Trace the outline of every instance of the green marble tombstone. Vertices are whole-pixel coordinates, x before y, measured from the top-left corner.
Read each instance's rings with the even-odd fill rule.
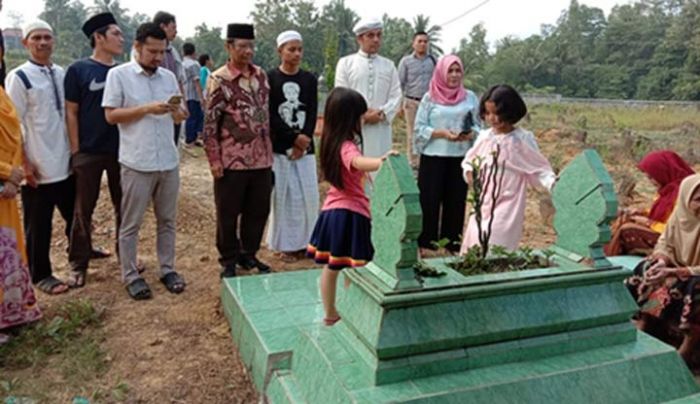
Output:
[[[614,265],[603,257],[599,248],[609,236],[608,225],[617,205],[610,178],[594,151],[585,151],[563,171],[554,191],[556,240],[554,247],[556,267],[466,277],[449,268],[450,259],[430,259],[427,264],[447,273],[443,277],[417,279],[413,272],[421,220],[417,189],[405,157],[390,157],[377,175],[372,203],[373,230],[372,239],[377,251],[375,258],[367,267],[342,271],[350,280],[348,289],[339,286],[338,307],[343,319],[333,327],[322,326],[323,309],[318,294],[318,270],[226,279],[222,286],[223,307],[231,325],[233,339],[259,391],[270,403],[378,403],[387,402],[442,403],[484,402],[507,403],[653,403],[670,401],[689,402],[700,397],[700,390],[674,349],[636,330],[628,320],[637,307],[621,283],[631,270]]]

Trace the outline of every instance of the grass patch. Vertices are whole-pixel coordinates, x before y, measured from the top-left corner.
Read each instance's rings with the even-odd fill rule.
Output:
[[[86,392],[85,387],[106,373],[108,365],[105,352],[102,347],[104,336],[102,330],[104,309],[95,307],[91,302],[81,299],[67,302],[45,313],[42,320],[34,324],[21,328],[8,344],[0,345],[0,366],[3,370],[3,375],[0,379],[0,392],[9,397],[15,397],[16,402],[22,402],[18,397],[23,395],[42,402],[50,402],[56,391],[73,391],[92,396],[94,392]],[[48,373],[54,374],[53,378],[34,377]]]
[[[552,104],[550,105],[533,105],[530,109],[529,121],[526,126],[532,129],[547,129],[553,127],[564,127],[588,130],[619,131],[625,129],[632,129],[638,131],[662,132],[671,131],[683,125],[691,125],[700,128],[700,116],[696,108],[666,107],[637,107],[633,108],[568,104]]]

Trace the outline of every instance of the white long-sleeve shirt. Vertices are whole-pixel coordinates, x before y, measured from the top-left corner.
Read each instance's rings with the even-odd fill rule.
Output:
[[[340,59],[336,68],[335,87],[347,87],[359,92],[365,99],[370,109],[378,109],[384,112],[386,119],[376,124],[366,124],[362,127],[364,144],[363,151],[364,156],[378,157],[390,150],[392,145],[392,131],[391,124],[399,108],[402,97],[398,73],[393,61],[378,55],[369,55],[359,50],[358,53],[346,56]]]
[[[44,66],[28,61],[11,71],[6,78],[7,92],[15,106],[21,121],[23,139],[26,158],[38,169],[37,183],[42,184],[56,183],[69,177],[70,149],[65,122],[64,81],[65,72],[59,65]],[[19,69],[23,72],[27,79],[28,85],[18,76]]]

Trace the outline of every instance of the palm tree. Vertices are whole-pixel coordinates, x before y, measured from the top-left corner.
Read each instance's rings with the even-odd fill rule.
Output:
[[[344,0],[333,0],[324,7],[321,18],[322,22],[322,26],[332,29],[338,33],[338,55],[341,57],[354,52],[357,48],[356,39],[353,30],[354,26],[359,20],[358,15],[351,9],[346,6]]]
[[[430,17],[419,14],[413,18],[413,26],[414,32],[427,32],[429,39],[429,53],[438,56],[444,54],[443,49],[436,44],[440,42],[441,31],[442,33],[442,27],[438,25],[430,25]],[[410,45],[407,49],[406,53],[410,53],[412,51]]]

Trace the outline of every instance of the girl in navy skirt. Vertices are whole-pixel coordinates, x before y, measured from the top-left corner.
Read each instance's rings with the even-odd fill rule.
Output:
[[[348,88],[338,87],[331,91],[327,100],[324,113],[324,123],[320,147],[320,160],[322,173],[331,186],[314,229],[306,254],[318,263],[325,264],[321,274],[320,290],[325,312],[325,325],[334,325],[340,318],[335,306],[336,289],[338,274],[343,268],[364,266],[373,257],[373,248],[371,244],[371,230],[369,200],[364,191],[365,181],[369,179],[367,173],[378,170],[388,155],[398,153],[392,150],[380,158],[363,157],[359,147],[362,142],[361,130],[364,113],[380,115],[379,111],[368,111],[367,105],[361,94]],[[346,277],[346,288],[349,281]]]

